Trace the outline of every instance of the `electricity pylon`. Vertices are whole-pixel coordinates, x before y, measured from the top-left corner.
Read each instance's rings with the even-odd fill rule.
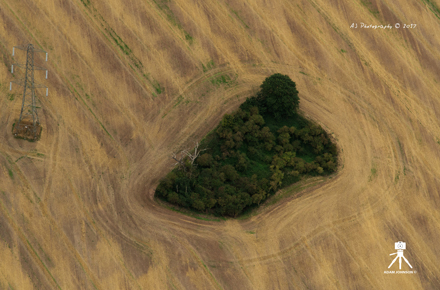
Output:
[[[24,87],[23,88],[23,97],[20,115],[17,125],[18,127],[23,120],[28,118],[32,120],[32,134],[35,140],[36,139],[37,127],[39,124],[39,120],[38,115],[36,110],[35,95],[35,88],[46,88],[46,97],[48,94],[48,87],[41,84],[36,84],[34,81],[34,70],[46,70],[46,80],[48,72],[45,68],[34,65],[34,52],[42,52],[46,53],[46,62],[48,54],[45,50],[36,50],[32,44],[29,44],[25,46],[14,46],[13,49],[12,56],[14,56],[15,48],[23,50],[26,50],[27,55],[25,64],[20,64],[18,63],[12,64],[11,73],[15,72],[14,71],[14,65],[21,68],[25,68],[25,73],[23,78],[15,80],[10,82],[10,91],[12,88],[12,82]]]

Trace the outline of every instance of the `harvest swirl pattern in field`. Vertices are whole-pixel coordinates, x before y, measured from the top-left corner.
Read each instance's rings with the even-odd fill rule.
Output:
[[[440,11],[434,1],[424,0],[408,4],[403,1],[256,1],[118,0],[0,1],[0,48],[4,64],[0,72],[0,242],[0,289],[440,289],[440,212],[440,121]],[[340,169],[336,175],[261,209],[258,214],[244,220],[204,221],[169,210],[154,201],[154,186],[172,167],[171,152],[193,144],[216,126],[224,113],[230,112],[256,92],[263,79],[276,72],[289,75],[296,83],[301,101],[300,110],[332,134],[341,151]],[[11,57],[11,46],[30,43],[49,52],[48,98],[41,91],[39,116],[43,127],[41,140],[33,143],[12,138],[11,127],[19,115],[21,97],[18,88],[9,93],[10,64],[24,60],[20,54]],[[405,255],[417,273],[409,275],[386,275],[397,240],[408,243]],[[391,24],[393,29],[350,28],[351,23]],[[417,28],[403,29],[405,24],[415,23]],[[44,57],[36,56],[35,62],[43,63]]]

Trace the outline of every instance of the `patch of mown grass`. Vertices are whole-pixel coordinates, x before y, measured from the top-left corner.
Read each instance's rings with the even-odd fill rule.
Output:
[[[309,121],[297,113],[296,115],[280,119],[280,120],[275,119],[275,117],[269,115],[265,115],[264,118],[265,122],[265,126],[268,126],[272,132],[276,132],[276,131],[284,126],[288,126],[289,127],[293,126],[298,130],[302,129],[303,128],[308,125]]]
[[[89,107],[85,101],[72,84],[70,83],[73,89],[73,92],[69,87],[69,90],[74,96],[77,101],[79,101],[75,94],[76,93],[83,103],[88,109],[92,114],[97,121],[101,126],[105,132],[106,132],[109,137],[114,140],[114,139],[110,133],[107,130],[102,123],[97,117],[90,107]]]
[[[236,81],[238,77],[238,74],[232,77],[226,74],[219,73],[207,79],[208,80],[214,85],[214,86],[219,87],[222,85],[226,85],[224,88],[226,89],[231,87],[237,83]]]
[[[40,257],[36,251],[33,247],[31,243],[26,239],[26,241],[32,250],[39,260],[43,265],[46,270],[53,280],[58,288],[61,289],[61,288],[58,284],[56,280],[53,276],[49,270],[46,265]]]
[[[327,21],[335,32],[346,42],[349,47],[355,51],[355,47],[354,46],[351,42],[349,37],[348,37],[340,31],[338,27],[332,22],[329,16],[325,13],[323,13],[321,8],[314,3],[312,1],[310,4],[316,9],[318,13],[320,13],[323,18]]]
[[[361,0],[362,5],[368,9],[370,13],[374,14],[372,15],[377,18],[379,14],[379,11],[373,8],[372,6],[373,6],[371,2],[367,0]]]
[[[371,173],[369,177],[369,181],[372,181],[373,178],[377,176],[377,170],[374,164],[373,163],[373,167],[371,169]]]
[[[81,0],[81,1],[86,8],[89,4],[90,6],[90,0]]]
[[[127,55],[136,68],[139,70],[143,69],[143,65],[141,61],[136,57],[128,46],[116,33],[105,20],[101,14],[99,13],[97,9],[93,7],[89,0],[81,0],[85,6],[90,9],[95,19],[99,22],[106,32],[107,33],[103,33],[106,38],[111,42],[111,38],[126,56]],[[134,69],[129,62],[130,67],[134,70]]]
[[[185,39],[191,44],[193,43],[193,38],[190,34],[185,31],[184,30],[185,35]]]
[[[316,155],[313,151],[313,149],[311,146],[307,145],[305,146],[304,147],[304,151],[302,152],[298,152],[297,157],[298,157],[304,160],[305,162],[309,163],[313,162],[316,157]]]
[[[167,19],[172,25],[176,26],[179,30],[183,31],[186,40],[191,44],[193,43],[193,38],[182,26],[177,18],[174,14],[173,12],[166,3],[170,1],[164,0],[153,0],[154,2],[161,11],[166,15]]]
[[[206,72],[211,69],[215,68],[215,64],[213,60],[212,60],[208,62],[206,66],[206,68],[204,64],[202,64],[203,72]]]
[[[217,86],[220,86],[222,84],[226,84],[232,79],[227,75],[221,75],[216,77],[215,76],[212,80],[211,78],[211,83]]]
[[[153,87],[154,87],[157,93],[157,94],[161,94],[163,89],[157,81],[156,80],[154,84],[153,82]]]
[[[153,80],[151,80],[148,74],[143,74],[144,78],[152,85],[155,90],[155,91],[157,94],[161,94],[163,92],[164,88],[162,87],[161,86],[158,81],[153,78]],[[153,94],[155,94],[154,91]],[[154,96],[155,98],[155,95]]]
[[[222,220],[220,219],[215,219],[203,217],[198,216],[194,216],[194,218],[201,220],[210,221],[215,221],[219,222]]]
[[[241,22],[244,26],[245,28],[249,29],[249,27],[239,15],[237,11],[236,11],[230,7],[231,10]]]
[[[430,7],[428,7],[434,14],[439,20],[440,18],[440,10],[435,3],[430,0],[423,0],[423,2],[427,4]]]
[[[131,50],[125,43],[116,33],[112,28],[105,28],[105,29],[112,38],[114,41],[125,54],[128,55],[132,52]]]
[[[189,100],[185,100],[184,103],[186,105],[190,103],[194,103],[198,104],[201,102],[199,101]]]
[[[397,139],[397,140],[399,147],[402,157],[404,156],[404,152],[403,147],[399,139]]]
[[[24,155],[20,157],[14,162],[17,162],[23,158],[28,156],[26,155]]]
[[[183,101],[184,97],[180,95],[177,99],[177,101],[175,105],[172,107],[175,108],[177,106]]]

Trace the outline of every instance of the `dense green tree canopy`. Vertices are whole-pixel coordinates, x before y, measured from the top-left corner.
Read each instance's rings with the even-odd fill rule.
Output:
[[[291,80],[289,76],[277,73],[265,79],[261,86],[261,90],[259,94],[259,98],[261,99],[262,103],[266,108],[268,114],[272,114],[276,118],[278,119],[291,116],[296,113],[299,106],[299,101],[298,92],[296,89],[296,84]]]
[[[259,205],[278,190],[298,181],[305,175],[323,175],[333,173],[337,167],[337,149],[323,129],[295,113],[299,103],[298,93],[289,77],[277,73],[265,80],[257,97],[248,98],[235,112],[225,115],[217,128],[202,141],[200,147],[209,149],[195,159],[194,165],[187,159],[182,160],[185,166],[177,167],[161,180],[156,190],[156,196],[171,203],[198,211],[219,215],[236,216],[245,210]]]

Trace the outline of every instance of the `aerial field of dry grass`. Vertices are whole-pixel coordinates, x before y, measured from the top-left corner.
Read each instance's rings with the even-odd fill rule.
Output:
[[[24,0],[16,1],[0,0],[0,50],[3,64],[0,68],[0,289],[440,289],[440,13],[438,0],[400,1],[248,0],[243,1],[157,0],[64,0],[56,1]],[[266,77],[277,72],[289,75],[296,84],[301,99],[300,110],[332,134],[340,150],[340,170],[333,177],[266,206],[247,219],[201,220],[168,209],[154,200],[154,190],[159,181],[172,167],[171,152],[188,148],[214,128],[224,113],[230,112],[255,92]],[[39,115],[43,128],[41,140],[33,143],[13,138],[10,129],[20,114],[21,98],[18,85],[9,93],[9,82],[15,78],[9,71],[12,63],[26,61],[22,50],[11,56],[13,46],[28,43],[49,52],[49,61],[45,63],[43,54],[35,56],[35,61],[49,69],[48,81],[44,79],[44,72],[36,72],[36,80],[49,86],[49,97],[39,91]],[[405,254],[413,269],[403,262],[401,269],[417,271],[412,274],[384,274],[388,270],[398,270],[397,262],[389,269],[396,241],[407,242]],[[361,24],[392,25],[392,29],[361,28]],[[416,24],[416,28],[404,28],[404,24]]]

